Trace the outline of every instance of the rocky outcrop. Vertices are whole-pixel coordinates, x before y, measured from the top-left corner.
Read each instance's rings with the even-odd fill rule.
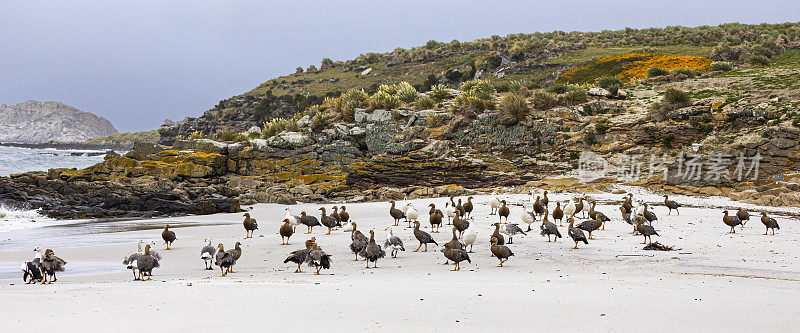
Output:
[[[82,142],[88,139],[105,136],[117,133],[116,129],[107,119],[58,102],[48,102],[29,101],[9,106],[4,104],[0,105],[0,142],[37,143],[62,142]]]

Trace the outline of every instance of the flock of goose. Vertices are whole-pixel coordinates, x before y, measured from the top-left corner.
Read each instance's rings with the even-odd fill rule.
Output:
[[[451,196],[442,211],[432,203],[428,205],[429,234],[421,226],[421,213],[410,203],[400,206],[392,199],[388,213],[394,223],[384,228],[387,233],[383,243],[379,244],[375,237],[375,230],[369,230],[369,237],[360,231],[356,222],[351,220],[345,206],[334,206],[330,214],[321,206],[319,219],[302,211],[299,216],[293,215],[288,207],[278,231],[281,237],[281,245],[288,245],[298,226],[303,225],[307,227],[305,234],[313,234],[313,228],[319,226],[327,228],[326,236],[339,229],[350,234],[349,250],[354,254],[354,261],[366,261],[366,268],[377,268],[378,259],[385,258],[387,249],[395,259],[399,251],[406,250],[401,236],[395,234],[394,228],[405,222],[419,245],[411,252],[427,252],[429,246],[440,246],[431,233],[438,233],[443,225],[452,226],[452,238],[441,247],[447,264],[453,262],[453,271],[458,271],[463,260],[471,263],[470,254],[478,237],[474,215],[475,205],[471,196],[464,201]],[[547,237],[547,242],[554,242],[563,237],[560,228],[567,222],[567,234],[575,244],[571,249],[578,249],[579,243],[589,244],[597,230],[605,230],[605,223],[612,221],[605,213],[596,210],[596,201],[586,197],[570,198],[562,207],[562,202],[550,203],[547,190],[539,194],[532,190],[529,202],[523,203],[520,219],[528,228],[524,230],[516,223],[507,222],[512,210],[506,201],[493,194],[489,200],[490,216],[498,216],[497,221],[492,223],[494,231],[489,238],[491,255],[499,260],[499,268],[515,254],[506,244],[513,245],[513,237],[533,231],[532,224],[539,222],[539,235]],[[659,219],[647,203],[635,201],[629,192],[619,207],[623,221],[633,227],[631,234],[641,235],[645,240],[640,244],[652,244],[652,236],[659,236],[652,224]],[[213,246],[210,239],[206,239],[200,251],[205,269],[212,270],[218,266],[222,277],[234,272],[234,267],[242,255],[241,241],[226,251],[223,243]],[[56,281],[55,272],[64,270],[65,261],[55,256],[53,250],[47,249],[42,256],[41,249],[37,247],[34,260],[23,265],[24,279],[44,283],[50,276],[49,284]],[[283,262],[298,265],[294,273],[302,273],[303,263],[315,269],[315,274],[331,267],[331,256],[318,245],[316,236],[305,241],[304,247],[291,252]],[[155,242],[145,244],[140,239],[137,251],[124,259],[123,264],[133,272],[134,279],[143,281],[151,279],[153,269],[158,268],[161,256],[153,249]],[[750,219],[750,213],[740,207],[734,215],[724,210],[722,222],[731,228],[729,233],[736,233],[735,227],[745,225]],[[247,213],[244,218],[245,239],[252,238],[258,227],[258,222]],[[761,211],[761,221],[766,228],[765,235],[780,228],[776,220]],[[161,234],[167,250],[171,250],[172,243],[178,239],[166,224]],[[681,205],[664,195],[664,204],[670,216],[673,210],[679,215]]]

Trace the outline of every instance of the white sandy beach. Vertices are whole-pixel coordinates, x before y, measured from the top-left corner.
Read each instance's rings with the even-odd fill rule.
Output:
[[[659,219],[654,225],[660,235],[652,239],[681,250],[665,252],[641,250],[643,237],[630,235],[631,227],[620,220],[619,203],[607,204],[608,200],[621,200],[622,195],[588,194],[599,201],[597,209],[613,219],[587,244],[574,251],[568,237],[548,244],[539,234],[537,224],[527,237],[516,237],[510,247],[516,254],[501,269],[489,254],[488,241],[496,216],[489,217],[488,196],[476,196],[475,221],[480,229],[471,264],[464,262],[460,272],[451,272],[438,248],[424,253],[410,252],[419,245],[404,223],[394,231],[405,243],[407,251],[379,260],[377,269],[368,269],[349,252],[350,234],[339,230],[328,236],[320,226],[309,236],[301,224],[288,246],[281,246],[277,230],[283,218],[285,205],[257,204],[250,213],[260,222],[255,238],[243,240],[242,214],[223,214],[165,219],[173,223],[183,221],[218,222],[224,225],[175,228],[178,239],[170,252],[164,250],[160,229],[88,235],[94,245],[54,247],[56,254],[69,262],[55,285],[24,285],[20,276],[0,281],[0,311],[5,332],[40,332],[44,325],[56,325],[59,331],[215,331],[313,330],[322,331],[407,331],[418,329],[437,332],[456,329],[468,331],[653,331],[658,332],[687,331],[788,332],[800,330],[800,267],[796,210],[749,206],[752,221],[733,235],[721,220],[723,210],[738,205],[724,198],[670,197],[684,206],[680,216],[668,216],[661,195],[637,193],[635,198],[654,203]],[[237,273],[221,278],[218,270],[204,271],[199,251],[206,236],[231,248],[236,241],[242,241],[244,253],[236,268]],[[157,249],[164,258],[152,281],[138,282],[121,264],[123,257],[136,251],[135,241],[141,239],[158,241]],[[300,248],[311,235],[333,258],[332,268],[315,277],[309,267],[304,274],[294,274],[294,265],[282,263],[290,251]],[[365,234],[372,228],[380,245],[384,242],[387,226],[394,224],[388,214],[388,203],[347,204],[347,210]],[[33,257],[32,248],[0,251],[0,263],[16,267]],[[773,211],[781,226],[776,236],[764,236],[757,209]],[[69,274],[83,263],[118,264],[118,270],[100,273]],[[426,204],[433,202],[443,208],[446,198],[411,200],[421,212],[423,229],[430,232]],[[320,204],[291,205],[294,215],[303,210],[318,216]],[[452,238],[448,227],[433,236],[441,245]],[[520,223],[521,206],[512,205],[510,221]],[[528,195],[504,195],[513,205],[528,199]],[[551,194],[551,210],[557,200],[564,202],[569,194]],[[559,230],[566,237],[566,225]]]

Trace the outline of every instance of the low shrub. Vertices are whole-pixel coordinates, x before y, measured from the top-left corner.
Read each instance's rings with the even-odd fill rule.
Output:
[[[218,129],[215,134],[215,140],[219,141],[228,142],[237,142],[248,141],[248,137],[243,134],[229,129]]]
[[[567,106],[572,106],[582,104],[588,102],[588,93],[583,89],[577,89],[558,95],[559,104]]]
[[[597,85],[602,88],[610,91],[610,87],[614,86],[618,89],[620,89],[618,88],[624,85],[624,84],[622,80],[616,77],[601,77],[596,80]]]
[[[551,93],[558,94],[563,94],[572,91],[580,89],[580,88],[575,86],[569,85],[564,85],[558,84],[547,88],[546,90]]]
[[[666,70],[661,68],[656,67],[652,67],[647,70],[647,77],[656,77],[668,75],[670,73]]]
[[[748,63],[755,66],[767,66],[770,64],[770,60],[766,56],[760,55],[754,55],[747,58],[746,61]]]
[[[710,65],[709,70],[712,71],[720,71],[725,72],[730,71],[733,69],[729,62],[715,62]]]
[[[533,93],[532,98],[534,108],[540,110],[546,110],[554,107],[558,105],[558,100],[557,95],[546,91],[538,90]]]
[[[525,119],[524,118],[529,114],[530,110],[529,106],[525,98],[515,93],[506,93],[501,98],[499,102],[499,107],[498,107],[501,123],[507,126],[513,125]]]

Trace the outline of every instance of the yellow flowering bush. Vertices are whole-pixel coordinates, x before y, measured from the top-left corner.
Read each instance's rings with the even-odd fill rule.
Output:
[[[603,77],[617,77],[624,81],[629,82],[647,77],[648,69],[654,67],[663,69],[668,71],[683,68],[704,71],[708,71],[709,67],[713,61],[707,58],[692,56],[681,56],[645,53],[627,53],[599,58],[584,66],[572,69],[562,74],[556,81],[560,84],[575,84],[594,83],[596,79]]]

